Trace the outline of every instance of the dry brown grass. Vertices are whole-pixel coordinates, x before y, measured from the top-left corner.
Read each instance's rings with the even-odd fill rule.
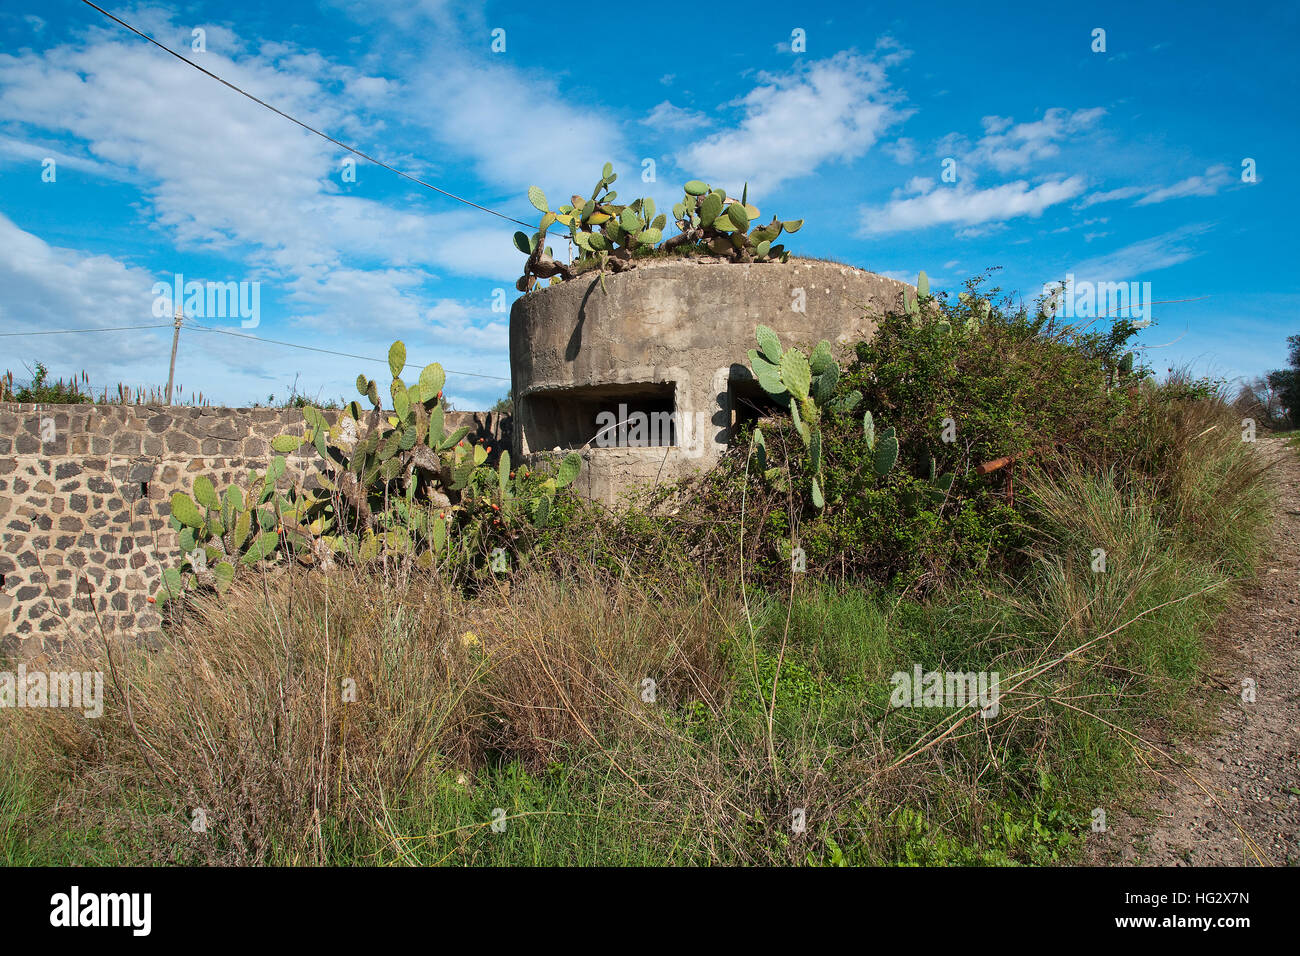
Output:
[[[603,753],[628,784],[645,792],[634,753],[667,732],[664,716],[690,698],[720,713],[727,680],[719,649],[735,610],[710,592],[670,594],[588,569],[572,574],[527,573],[469,600],[433,579],[408,574],[271,572],[220,597],[199,597],[173,621],[158,649],[125,653],[120,646],[87,666],[109,669],[105,718],[91,722],[57,711],[40,714],[40,741],[50,764],[63,764],[78,783],[68,800],[82,815],[103,810],[106,830],[144,844],[154,860],[197,859],[207,863],[326,862],[337,826],[367,828],[389,818],[431,775],[511,760],[533,771],[580,752]],[[188,829],[196,810],[204,811],[215,841]],[[647,678],[654,681],[654,703],[642,699]],[[355,685],[355,702],[345,701],[349,681]]]
[[[132,807],[122,794],[148,793],[156,803],[124,818],[106,818],[105,826],[140,831],[145,819],[163,832],[142,835],[153,856],[163,859],[196,854],[205,862],[252,862],[276,855],[288,862],[323,862],[327,821],[365,813],[408,780],[465,719],[464,675],[474,670],[451,635],[444,593],[409,580],[402,587],[360,586],[343,576],[283,572],[265,574],[222,598],[201,598],[169,628],[157,652],[113,652],[106,718],[67,726],[68,752],[82,755],[79,800],[84,806]],[[187,827],[200,810],[219,840],[202,838]],[[356,703],[344,702],[345,681],[356,682]]]
[[[327,575],[282,568],[217,598],[199,598],[172,623],[160,648],[128,653],[114,646],[104,717],[91,722],[58,710],[39,714],[41,762],[63,780],[59,812],[68,825],[92,825],[108,839],[156,862],[325,864],[338,861],[341,842],[363,858],[406,859],[426,837],[402,820],[403,810],[429,800],[439,780],[514,763],[537,775],[558,764],[602,782],[564,812],[598,817],[606,803],[623,806],[621,824],[668,858],[760,863],[800,862],[808,847],[770,834],[788,833],[792,807],[810,807],[814,826],[863,802],[850,769],[881,766],[883,743],[873,734],[833,756],[812,743],[825,729],[823,714],[797,715],[772,746],[763,708],[737,708],[723,644],[748,640],[737,595],[680,581],[670,589],[576,565],[563,573],[523,572],[507,586],[480,591],[472,601],[428,578],[342,571]],[[424,848],[462,848],[476,828]],[[197,810],[206,815],[207,832],[190,829]],[[344,680],[355,680],[355,702],[344,701]],[[709,723],[710,733],[694,734],[691,720]]]

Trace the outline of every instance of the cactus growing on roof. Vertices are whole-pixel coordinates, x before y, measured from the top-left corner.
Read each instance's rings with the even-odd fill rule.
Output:
[[[529,257],[523,275],[515,285],[522,292],[530,291],[540,279],[569,279],[595,266],[602,275],[635,267],[637,257],[657,249],[677,250],[739,262],[785,261],[789,257],[783,245],[773,243],[782,232],[793,233],[802,227],[803,220],[783,221],[774,216],[770,223],[758,224],[759,210],[748,203],[746,186],[739,201],[697,179],[684,185],[684,199],[673,206],[673,219],[681,232],[667,241],[662,237],[669,220],[665,213],[657,212],[653,199],[644,196],[627,204],[617,204],[617,193],[609,189],[618,176],[608,162],[589,198],[576,195],[553,211],[541,188],[529,186],[528,201],[543,214],[538,229],[531,237],[522,231],[513,234],[516,248]],[[557,260],[547,240],[551,226],[565,226],[580,258],[572,265]]]

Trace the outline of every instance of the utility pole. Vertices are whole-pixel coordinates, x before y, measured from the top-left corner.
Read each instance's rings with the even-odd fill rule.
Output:
[[[174,330],[169,369],[166,397],[166,403],[169,407],[172,403],[175,364],[180,330],[184,317],[183,309],[178,305],[174,317]]]

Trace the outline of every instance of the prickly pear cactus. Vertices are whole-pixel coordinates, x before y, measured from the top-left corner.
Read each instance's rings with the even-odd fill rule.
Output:
[[[252,472],[244,489],[233,485],[220,495],[206,476],[199,475],[193,483],[193,497],[177,491],[172,496],[170,526],[177,532],[182,558],[179,566],[167,569],[153,601],[161,606],[199,587],[210,586],[223,593],[233,582],[237,566],[251,566],[281,551],[289,557],[312,552],[316,546],[311,530],[302,526],[303,504],[277,492],[277,483],[285,472],[285,458],[274,457],[265,473]]]
[[[855,410],[863,398],[857,389],[836,398],[835,390],[840,374],[830,343],[822,340],[807,357],[798,348],[784,349],[777,334],[770,328],[761,325],[756,328],[757,348],[748,351],[752,371],[762,388],[776,401],[788,408],[793,426],[807,450],[807,471],[810,477],[809,498],[817,510],[825,508],[824,471],[826,448],[822,424],[825,414],[843,415]],[[873,414],[867,410],[863,416],[863,433],[871,458],[872,471],[878,477],[886,477],[897,464],[900,449],[894,428],[890,427],[877,434]],[[765,440],[760,429],[755,429],[753,452],[766,479],[771,483],[779,474],[779,469],[767,467]],[[942,486],[941,498],[953,481],[948,474],[935,485]]]
[[[803,226],[803,220],[773,220],[759,225],[760,211],[748,202],[746,186],[739,200],[696,179],[684,184],[684,198],[671,209],[679,234],[664,241],[668,215],[657,211],[653,198],[643,197],[626,204],[617,204],[617,193],[609,188],[618,177],[608,162],[588,199],[576,194],[553,211],[542,189],[532,185],[528,190],[529,201],[542,215],[537,231],[531,236],[521,231],[514,233],[514,246],[529,259],[515,287],[527,293],[541,279],[568,279],[596,267],[602,275],[635,267],[636,259],[657,249],[674,250],[740,262],[786,261],[789,257],[783,245],[773,243],[782,233],[793,234]],[[577,252],[577,261],[571,264],[557,260],[547,241],[549,230],[556,225],[567,228],[569,238]]]
[[[796,431],[808,452],[808,469],[810,473],[810,499],[818,510],[826,507],[822,487],[823,459],[823,443],[821,425],[823,410],[841,412],[857,404],[862,397],[856,392],[840,402],[832,402],[834,387],[840,376],[829,341],[821,340],[808,357],[798,348],[783,349],[776,331],[760,324],[756,329],[757,349],[751,349],[748,354],[753,372],[761,387],[776,400],[788,408]],[[765,454],[759,431],[760,447]],[[763,465],[765,476],[769,470]]]
[[[276,436],[271,443],[276,453],[264,474],[252,473],[245,488],[233,486],[220,495],[205,476],[195,479],[192,496],[179,492],[173,496],[171,521],[180,538],[184,560],[166,572],[156,601],[163,604],[198,586],[229,587],[238,568],[283,558],[327,565],[337,556],[362,562],[391,555],[414,558],[425,567],[482,551],[483,541],[520,523],[548,524],[558,514],[557,493],[572,483],[581,471],[581,457],[571,453],[554,470],[512,469],[508,452],[502,451],[494,467],[488,464],[491,448],[481,443],[469,444],[467,425],[448,433],[443,398],[445,371],[436,363],[425,366],[410,386],[401,377],[407,366],[406,346],[398,340],[389,350],[391,408],[385,410],[378,384],[362,374],[355,384],[369,411],[350,401],[332,426],[319,408],[303,407],[303,432]],[[276,488],[287,467],[284,456],[310,445],[319,457],[314,483],[281,494]]]

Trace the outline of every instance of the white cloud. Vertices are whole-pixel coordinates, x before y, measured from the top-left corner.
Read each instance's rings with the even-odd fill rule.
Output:
[[[490,313],[489,302],[470,303],[449,299],[437,301],[424,317],[429,324],[432,339],[448,342],[456,341],[477,349],[491,349],[501,351],[508,349],[509,329],[507,315]]]
[[[955,234],[961,239],[986,235],[1005,229],[1005,221],[1023,216],[1038,217],[1049,207],[1069,200],[1084,192],[1084,176],[1057,172],[981,188],[976,185],[984,174],[1026,170],[1061,156],[1062,146],[1075,136],[1092,131],[1106,112],[1100,107],[1072,110],[1058,107],[1048,109],[1039,120],[1017,123],[1010,117],[987,115],[981,121],[983,135],[973,143],[959,133],[949,133],[936,143],[935,155],[956,160],[957,184],[936,185],[932,178],[914,177],[882,206],[863,206],[861,235],[883,234],[945,224],[958,227]],[[901,140],[888,150],[902,161],[916,154],[909,141]]]
[[[728,128],[682,150],[674,157],[678,166],[696,176],[737,188],[745,180],[762,195],[776,188],[780,183],[811,174],[827,162],[849,162],[864,155],[885,131],[904,120],[912,112],[902,107],[902,95],[891,88],[886,73],[886,62],[844,52],[832,58],[802,65],[782,74],[760,73],[758,86],[730,105],[740,116]],[[885,59],[891,63],[902,55],[896,53]]]
[[[1083,198],[1074,208],[1083,209],[1101,203],[1126,199],[1139,195],[1144,191],[1141,187],[1129,186],[1101,192],[1093,193]]]
[[[356,21],[368,24],[383,19],[404,30],[419,30],[428,31],[432,28],[446,30],[456,25],[458,19],[466,18],[476,26],[482,27],[482,7],[458,3],[453,0],[324,0],[324,5],[337,8]]]
[[[916,144],[911,138],[901,137],[891,143],[882,144],[882,151],[900,165],[910,165],[915,162],[918,155],[918,150]]]
[[[0,57],[0,119],[72,135],[96,161],[135,171],[151,200],[147,212],[182,244],[222,248],[251,244],[261,248],[270,271],[293,270],[333,261],[338,257],[337,240],[327,225],[330,218],[347,215],[348,200],[328,180],[337,163],[335,148],[145,45],[103,39],[80,46],[63,45],[44,52]],[[328,91],[329,77],[317,79],[259,55],[232,61],[210,46],[205,63],[237,84],[258,90],[269,100],[331,128],[345,124]]]
[[[1166,187],[1153,190],[1139,199],[1135,205],[1139,206],[1163,202],[1171,199],[1192,196],[1211,196],[1233,181],[1233,175],[1227,166],[1219,165],[1208,168],[1203,176],[1192,176]]]
[[[661,130],[673,132],[689,131],[708,124],[708,117],[701,112],[675,106],[669,100],[664,100],[655,106],[641,122],[645,125]]]
[[[1028,169],[1033,164],[1060,155],[1060,143],[1091,129],[1106,114],[1103,108],[1089,108],[1072,111],[1060,107],[1048,109],[1040,120],[1017,124],[1009,117],[988,116],[983,118],[984,135],[972,146],[960,134],[952,133],[940,140],[940,154],[957,157],[960,174],[966,180],[975,178],[981,169],[990,168],[1001,173]]]
[[[1074,273],[1078,280],[1105,281],[1135,281],[1149,273],[1187,261],[1201,254],[1187,241],[1210,230],[1206,224],[1192,224],[1151,238],[1130,244],[1105,254],[1082,260],[1066,271]]]
[[[0,301],[0,322],[8,332],[153,324],[162,321],[151,317],[153,275],[110,256],[82,254],[72,250],[55,247],[23,229],[0,212],[0,287],[7,293]],[[165,355],[162,336],[148,332],[128,332],[78,336],[8,339],[5,351],[62,355],[74,364],[92,359],[125,365],[143,358],[148,362]]]
[[[961,239],[967,239],[983,237],[1005,231],[1008,227],[1005,222],[996,221],[961,228],[955,231],[955,237]]]
[[[87,156],[68,153],[63,150],[8,136],[0,135],[0,161],[32,163],[34,175],[47,158],[55,160],[55,185],[58,181],[58,173],[67,168],[105,179],[122,180],[132,179],[129,172],[118,167],[103,163]]]
[[[1022,216],[1038,217],[1048,207],[1066,201],[1080,194],[1084,187],[1081,175],[1063,179],[1049,180],[1032,187],[1025,179],[985,189],[977,189],[967,186],[939,186],[917,196],[906,197],[900,191],[882,207],[862,207],[862,235],[876,235],[916,229],[942,224],[970,227],[988,223],[996,223]]]
[[[1191,196],[1212,196],[1235,181],[1233,173],[1225,164],[1208,167],[1203,175],[1191,176],[1165,187],[1145,187],[1129,186],[1092,194],[1083,198],[1074,208],[1081,209],[1100,203],[1140,197],[1133,205],[1140,206],[1160,203],[1173,199]]]
[[[74,250],[52,246],[0,214],[0,287],[7,293],[0,301],[0,324],[7,332],[105,328],[167,323],[151,315],[153,274],[107,255],[87,255]],[[119,382],[132,387],[159,387],[165,384],[171,340],[170,328],[52,335],[19,336],[5,339],[4,351],[14,362],[7,367],[21,378],[23,362],[43,361],[56,377],[78,377],[87,370],[91,386],[113,390]],[[265,394],[265,382],[272,373],[258,364],[262,356],[250,353],[247,344],[224,336],[195,336],[183,332],[177,380],[183,386],[190,382],[221,383],[220,389],[228,399],[246,401]]]
[[[432,136],[449,155],[470,161],[480,179],[507,190],[505,211],[526,220],[533,213],[524,195],[527,185],[538,185],[549,193],[568,195],[575,182],[594,184],[605,161],[612,161],[621,172],[633,168],[632,156],[624,143],[621,128],[604,109],[586,107],[561,91],[553,78],[542,73],[528,73],[508,64],[472,58],[452,50],[442,50],[410,67],[415,71],[403,78],[401,98],[390,105],[401,109],[408,123]]]

